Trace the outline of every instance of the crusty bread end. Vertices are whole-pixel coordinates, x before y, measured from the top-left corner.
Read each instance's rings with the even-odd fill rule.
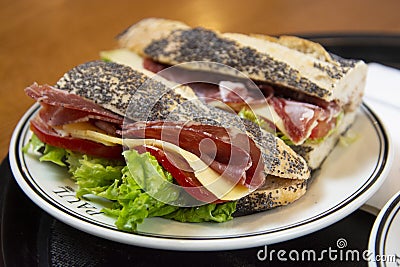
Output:
[[[250,194],[238,200],[234,216],[240,216],[262,211],[268,210],[274,208],[287,205],[297,200],[305,194],[307,189],[307,180],[295,180],[283,179],[276,177],[272,176],[268,176],[265,183],[262,187]]]

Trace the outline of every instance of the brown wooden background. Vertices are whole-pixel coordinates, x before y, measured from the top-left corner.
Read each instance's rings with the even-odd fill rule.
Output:
[[[115,47],[114,36],[131,24],[145,17],[160,17],[181,20],[193,26],[202,26],[214,28],[221,31],[262,33],[275,35],[282,34],[361,33],[400,34],[400,1],[396,0],[379,1],[369,0],[297,0],[235,1],[231,0],[215,1],[211,0],[199,1],[173,1],[147,0],[138,1],[115,0],[0,0],[0,160],[6,156],[12,132],[19,119],[34,101],[24,95],[23,89],[34,82],[53,84],[69,69],[85,61],[97,59],[99,51]]]

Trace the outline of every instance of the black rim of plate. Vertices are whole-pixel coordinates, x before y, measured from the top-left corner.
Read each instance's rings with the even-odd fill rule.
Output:
[[[167,239],[186,240],[219,240],[239,238],[257,236],[285,231],[312,223],[335,213],[348,205],[367,191],[378,179],[384,170],[389,157],[389,139],[380,120],[370,108],[363,102],[361,109],[372,123],[379,139],[379,156],[374,169],[362,185],[351,195],[333,207],[305,220],[300,221],[292,224],[268,230],[250,233],[224,236],[209,236],[203,237],[177,236],[139,232],[134,234],[143,236]],[[17,134],[14,149],[15,160],[19,174],[31,191],[32,191],[39,197],[41,201],[45,201],[52,206],[56,207],[66,215],[76,220],[77,219],[104,228],[119,232],[123,232],[114,227],[104,223],[94,220],[88,218],[76,213],[57,202],[36,184],[35,180],[30,173],[23,156],[21,150],[29,132],[29,121],[36,113],[40,107],[38,104],[35,108],[31,107],[30,113],[26,114],[24,121],[20,122],[21,126]],[[61,220],[67,223],[65,220]]]
[[[381,256],[386,255],[386,247],[389,230],[393,225],[393,221],[400,212],[400,193],[392,200],[387,208],[384,212],[382,218],[379,222],[379,226],[376,232],[376,235],[374,251],[375,255],[379,255]],[[381,266],[386,266],[386,262],[383,261],[379,263],[383,265]]]

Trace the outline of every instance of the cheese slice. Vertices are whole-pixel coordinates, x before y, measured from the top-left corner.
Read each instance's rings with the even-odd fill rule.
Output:
[[[122,142],[122,138],[112,136],[95,131],[88,130],[86,134],[91,138],[93,138],[93,140],[97,140],[99,142],[105,143],[109,143],[113,145],[122,145],[123,141]]]
[[[282,133],[286,135],[286,133],[283,121],[282,120],[279,115],[278,115],[274,109],[274,108],[267,104],[262,104],[264,105],[256,106],[257,107],[251,109],[252,112],[258,116],[268,120],[274,123],[274,124]]]
[[[112,146],[122,144],[122,139],[108,135],[102,130],[94,125],[87,122],[80,122],[78,123],[66,124],[60,127],[56,127],[57,131],[65,135],[69,135],[72,137],[84,139],[89,140],[103,144],[107,146]]]
[[[125,49],[114,49],[116,50],[102,51],[100,53],[101,58],[110,61],[129,66],[135,69],[139,69],[143,68],[143,58],[137,54],[130,51],[131,50]]]
[[[145,145],[149,145],[161,148],[164,150],[173,152],[179,154],[186,159],[188,163],[193,170],[196,177],[203,186],[221,200],[237,200],[247,195],[253,191],[245,186],[237,184],[224,178],[218,173],[212,169],[198,157],[194,154],[183,149],[171,143],[154,139],[124,139],[124,144],[131,148],[136,146]]]

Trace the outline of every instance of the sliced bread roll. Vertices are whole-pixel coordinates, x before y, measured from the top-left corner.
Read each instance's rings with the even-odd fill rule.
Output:
[[[204,61],[217,62],[231,67],[241,72],[254,80],[267,82],[288,88],[329,101],[337,100],[351,110],[359,105],[365,82],[367,66],[363,61],[344,59],[330,54],[317,44],[297,37],[287,37],[276,38],[263,35],[249,35],[234,33],[221,33],[217,31],[201,28],[192,28],[183,23],[164,19],[150,18],[141,21],[133,25],[118,37],[120,46],[130,49],[143,56],[149,57],[159,62],[171,65],[194,61]],[[234,75],[234,73],[226,73],[227,69],[203,69],[205,70]]]
[[[362,60],[344,59],[328,52],[319,44],[300,38],[292,36],[274,37],[256,34],[249,35],[233,33],[224,33],[199,27],[192,28],[181,22],[155,18],[149,18],[141,21],[131,26],[118,37],[120,47],[127,48],[143,57],[150,58],[154,61],[169,65],[174,65],[186,62],[200,61],[221,63],[229,67],[219,66],[215,64],[187,64],[182,67],[240,77],[245,75],[257,82],[263,82],[279,88],[283,88],[325,103],[334,102],[338,104],[342,110],[341,119],[333,132],[321,142],[306,142],[291,147],[305,158],[311,169],[317,169],[332,150],[340,137],[354,122],[356,110],[361,104],[366,80],[367,66]]]

